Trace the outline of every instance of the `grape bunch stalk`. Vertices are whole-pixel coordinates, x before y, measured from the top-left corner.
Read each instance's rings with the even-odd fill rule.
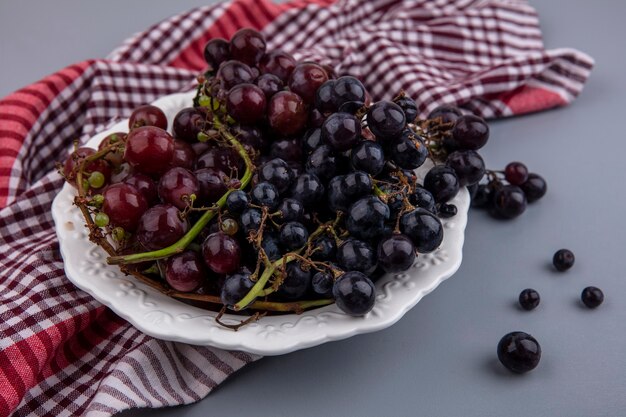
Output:
[[[268,51],[263,34],[248,28],[237,31],[230,40],[210,39],[203,52],[209,69],[199,77],[194,102],[177,113],[170,127],[163,111],[149,104],[136,108],[130,117],[128,131],[109,134],[96,149],[77,147],[60,168],[67,181],[78,189],[75,202],[85,217],[91,240],[108,251],[108,261],[163,293],[186,302],[218,311],[217,322],[235,329],[266,314],[294,313],[334,303],[346,314],[363,317],[373,308],[376,297],[375,281],[386,273],[399,273],[412,267],[417,256],[437,250],[445,233],[440,219],[456,215],[458,209],[450,203],[461,187],[469,186],[477,197],[505,213],[519,189],[529,200],[541,197],[540,181],[518,168],[506,168],[506,178],[512,185],[503,185],[496,172],[487,170],[478,150],[488,141],[489,128],[483,119],[449,106],[438,107],[424,120],[418,119],[418,104],[401,91],[392,101],[373,102],[364,85],[352,75],[337,76],[332,68],[312,62],[297,62],[291,54],[280,50]],[[420,184],[414,171],[430,159],[435,164]],[[238,325],[226,324],[221,319],[226,310],[244,316]]]

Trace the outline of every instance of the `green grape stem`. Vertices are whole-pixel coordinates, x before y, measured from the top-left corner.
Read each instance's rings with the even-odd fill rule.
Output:
[[[153,251],[132,254],[120,256],[112,256],[107,259],[108,264],[130,264],[161,259],[183,252],[187,248],[214,217],[221,208],[225,206],[228,195],[236,189],[230,189],[215,204],[215,210],[210,210],[205,212],[181,239],[172,245],[165,248]],[[234,147],[245,163],[246,168],[239,187],[235,190],[242,190],[246,188],[252,179],[253,173],[253,165],[251,159],[242,145],[226,128],[215,115],[213,121],[214,125],[218,130],[222,136],[230,145]]]

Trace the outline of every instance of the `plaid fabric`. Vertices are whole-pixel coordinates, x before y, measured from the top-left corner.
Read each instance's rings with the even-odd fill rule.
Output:
[[[54,171],[55,161],[63,160],[74,139],[85,140],[115,119],[127,117],[134,107],[192,86],[195,74],[205,66],[202,56],[203,44],[212,37],[229,38],[238,28],[248,26],[264,31],[270,48],[281,48],[303,59],[313,59],[336,66],[338,72],[360,76],[375,99],[390,97],[402,88],[415,98],[423,115],[444,102],[459,105],[488,118],[509,116],[567,104],[579,94],[594,62],[586,54],[570,49],[544,50],[536,12],[523,0],[299,0],[277,6],[268,0],[240,0],[196,9],[161,22],[125,42],[106,59],[79,62],[0,100],[0,217],[0,267],[0,416],[107,416],[132,407],[159,407],[198,401],[238,368],[259,358],[254,355],[156,340],[144,335],[70,283],[64,274],[49,208],[63,181]]]

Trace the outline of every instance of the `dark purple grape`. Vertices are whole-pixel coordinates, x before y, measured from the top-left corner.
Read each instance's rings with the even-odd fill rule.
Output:
[[[339,277],[333,286],[332,293],[338,307],[347,314],[353,316],[362,316],[371,311],[374,305],[376,292],[374,285],[370,279],[362,273],[357,271],[349,271]]]
[[[322,261],[334,261],[336,257],[337,246],[334,238],[327,236],[322,236],[314,241],[312,246],[313,250],[311,257],[313,260]]]
[[[195,171],[194,173],[198,182],[200,191],[198,197],[201,203],[206,206],[210,206],[216,202],[225,194],[228,189],[229,177],[222,171],[211,168],[203,168]]]
[[[161,178],[158,185],[158,192],[159,196],[164,203],[172,204],[181,210],[190,205],[190,198],[192,194],[198,196],[200,190],[198,181],[193,173],[186,169],[177,167],[171,169],[164,174]]]
[[[262,74],[272,74],[280,78],[284,84],[287,82],[296,65],[296,60],[289,54],[283,51],[277,50],[273,50],[262,57],[259,64],[259,68]]]
[[[292,198],[284,198],[281,202],[277,210],[281,213],[280,221],[284,222],[301,221],[304,215],[304,207],[300,201]]]
[[[455,123],[452,133],[453,143],[457,149],[476,150],[482,148],[487,143],[489,136],[489,128],[486,122],[480,117],[473,115],[465,115],[458,118]]]
[[[486,208],[491,206],[493,201],[494,192],[493,188],[487,184],[479,184],[476,191],[471,203],[472,207],[479,208]]]
[[[559,271],[565,271],[571,268],[574,264],[575,260],[575,256],[573,252],[567,249],[561,249],[554,253],[553,260],[553,264],[555,268]]]
[[[434,198],[432,194],[427,190],[421,187],[415,187],[413,193],[409,194],[408,198],[410,203],[416,207],[420,207],[433,213],[436,211],[436,203]]]
[[[285,193],[289,189],[295,178],[293,171],[283,159],[275,158],[262,165],[258,172],[259,180],[271,183],[276,187],[277,191],[281,194]]]
[[[390,211],[388,206],[375,196],[366,196],[355,202],[349,209],[347,213],[346,226],[351,235],[359,239],[367,240],[379,237],[383,232],[385,228],[385,223],[390,217]]]
[[[440,218],[448,218],[453,217],[457,214],[458,210],[456,206],[453,204],[449,204],[445,203],[447,204],[441,204],[438,211],[438,214]]]
[[[284,87],[282,80],[278,77],[272,74],[263,74],[256,79],[256,85],[262,90],[265,95],[266,99],[268,100],[275,94],[283,89]]]
[[[143,174],[139,173],[132,174],[124,180],[124,183],[134,187],[144,196],[149,207],[157,201],[158,197],[158,192],[157,185],[154,180],[147,176]]]
[[[274,185],[268,182],[260,182],[253,187],[250,193],[252,203],[258,206],[266,207],[272,212],[279,206],[280,200],[278,191]]]
[[[175,117],[172,126],[172,131],[175,138],[191,143],[197,142],[198,133],[200,133],[204,128],[206,124],[206,116],[201,110],[191,107],[180,110]]]
[[[460,186],[473,185],[482,179],[485,173],[485,165],[483,159],[476,151],[470,150],[466,150],[464,151],[456,151],[448,155],[446,162],[446,165],[450,167],[454,170],[458,177]]]
[[[191,292],[197,289],[205,281],[207,273],[205,266],[200,255],[196,252],[189,250],[167,258],[165,262],[165,278],[168,284],[175,290],[183,292]]]
[[[416,209],[403,215],[400,220],[400,226],[401,232],[410,238],[419,253],[428,253],[433,251],[438,248],[443,240],[443,227],[441,221],[431,212],[421,208]]]
[[[135,169],[140,172],[150,175],[159,175],[168,170],[174,153],[174,140],[165,130],[152,126],[145,126],[131,130],[127,137],[124,155],[124,159]]]
[[[112,225],[121,227],[127,231],[134,232],[138,225],[141,217],[148,208],[148,204],[143,194],[136,188],[130,185],[122,183],[118,183],[109,186],[104,190],[103,195],[104,199],[102,207],[102,211],[107,214]]]
[[[249,201],[247,194],[241,190],[235,190],[229,194],[226,200],[226,205],[229,211],[229,212],[237,214],[242,212],[248,207]]]
[[[462,116],[461,111],[456,107],[449,105],[443,105],[436,108],[429,114],[427,118],[432,120],[436,119],[440,119],[440,123],[454,123],[458,118]]]
[[[248,235],[252,232],[259,230],[262,220],[262,214],[261,210],[254,208],[248,208],[243,211],[241,215],[240,222],[245,234]]]
[[[335,175],[337,168],[337,162],[333,151],[329,145],[321,145],[310,154],[307,160],[305,167],[306,172],[314,174],[323,181],[325,182],[329,180]]]
[[[407,236],[400,234],[394,234],[381,240],[378,245],[377,256],[379,266],[383,268],[386,272],[392,273],[403,272],[410,268],[414,263],[416,256],[415,248],[411,240]]]
[[[337,249],[337,263],[346,270],[353,270],[368,273],[374,270],[377,264],[376,257],[376,253],[368,243],[360,240],[350,238],[342,243]]]
[[[412,123],[417,119],[418,113],[417,105],[413,99],[407,96],[403,96],[394,102],[401,107],[405,115],[407,123]]]
[[[144,126],[154,126],[164,130],[167,130],[167,118],[161,109],[152,105],[144,105],[136,108],[132,113],[129,119],[129,129],[132,129]]]
[[[532,310],[538,306],[540,302],[540,297],[539,293],[535,290],[529,288],[522,291],[519,296],[519,304],[523,309],[528,311]]]
[[[302,98],[296,93],[289,91],[281,91],[272,96],[268,104],[267,115],[270,125],[273,130],[283,135],[291,135],[300,132],[305,126],[308,118],[308,114],[306,106]]]
[[[333,88],[334,86],[335,80],[328,80],[319,87],[316,92],[315,99],[315,108],[322,113],[330,113],[335,112],[337,108],[334,102]]]
[[[530,173],[526,181],[522,184],[520,186],[526,196],[528,203],[532,203],[540,199],[546,194],[547,190],[547,184],[545,180],[539,175],[534,173]]]
[[[584,289],[581,294],[581,300],[587,308],[596,308],[603,303],[604,299],[604,295],[602,291],[597,287],[589,286]]]
[[[333,85],[332,96],[335,109],[339,109],[343,104],[350,102],[359,102],[364,103],[366,99],[366,90],[362,83],[357,78],[350,76],[342,76],[335,80]]]
[[[213,271],[219,274],[229,274],[234,272],[240,267],[241,255],[241,250],[237,241],[232,237],[222,232],[216,232],[209,235],[202,244],[202,254],[205,264]]]
[[[271,158],[279,158],[285,161],[290,162],[295,162],[299,163],[302,159],[302,145],[299,138],[292,139],[282,139],[276,141],[271,144],[270,153]]]
[[[170,204],[159,204],[149,209],[142,215],[136,233],[137,239],[147,250],[156,250],[165,248],[175,243],[184,236],[189,228],[187,220],[181,218],[179,210],[174,206]]]
[[[459,180],[454,170],[450,167],[442,165],[439,165],[432,168],[426,175],[424,179],[424,188],[430,192],[438,203],[444,203],[455,197],[459,190],[460,186]]]
[[[308,173],[304,173],[297,177],[291,189],[291,197],[302,202],[304,206],[310,206],[320,201],[324,195],[324,186],[317,176]]]
[[[315,149],[323,144],[321,136],[321,128],[315,128],[313,129],[309,129],[304,135],[302,141],[302,145],[304,154],[307,155]]]
[[[287,264],[286,271],[286,277],[276,293],[286,298],[293,300],[302,298],[308,291],[311,285],[312,274],[310,270],[304,270],[298,261],[294,261]]]
[[[497,189],[494,194],[490,213],[499,218],[510,219],[520,216],[526,209],[527,203],[526,198],[521,188],[511,185],[504,185]]]
[[[228,60],[220,64],[216,77],[223,82],[224,89],[229,90],[236,85],[244,83],[252,83],[255,78],[252,71],[249,66],[242,62],[234,60]]]
[[[327,195],[329,208],[333,211],[340,211],[345,212],[349,207],[351,202],[349,198],[345,195],[343,181],[346,178],[343,176],[335,176],[328,184],[328,190]]]
[[[230,116],[237,121],[244,124],[253,124],[259,121],[265,116],[266,102],[265,93],[256,85],[247,83],[243,83],[232,88],[228,93],[226,104],[227,110]]]
[[[232,128],[233,134],[238,140],[246,149],[246,150],[261,151],[264,144],[263,135],[259,127],[246,125],[237,125]]]
[[[231,307],[245,297],[255,284],[255,282],[251,280],[249,273],[239,272],[235,274],[227,276],[225,280],[220,293],[221,301],[225,306]]]
[[[305,103],[310,104],[314,102],[317,89],[325,82],[328,80],[328,75],[322,67],[314,63],[301,63],[296,65],[292,72],[288,83],[290,90],[302,97]]]
[[[354,169],[366,172],[368,174],[374,176],[380,173],[383,169],[385,162],[385,156],[382,147],[376,142],[365,140],[360,143],[353,148],[350,155],[351,159],[351,164]]]
[[[420,137],[409,129],[405,129],[398,138],[390,142],[386,148],[388,157],[396,163],[400,168],[413,170],[421,166],[425,161],[429,154],[428,149]]]
[[[373,190],[373,184],[371,178],[367,173],[360,171],[355,171],[345,175],[341,183],[342,190],[341,190],[350,201],[354,201],[359,198],[370,194]]]
[[[311,109],[309,115],[308,120],[308,124],[310,128],[320,128],[326,118],[324,114],[322,114],[319,110],[315,109]]]
[[[350,101],[344,103],[339,107],[338,112],[342,112],[351,114],[356,115],[360,109],[361,110],[364,107],[365,103],[358,101]]]
[[[340,152],[346,151],[354,146],[358,143],[361,136],[361,126],[359,120],[354,116],[348,113],[334,113],[325,120],[321,128],[322,139],[325,143],[330,145],[334,149]]]
[[[284,248],[290,251],[298,249],[303,247],[306,243],[308,239],[309,235],[308,231],[304,225],[295,221],[291,221],[293,222],[288,222],[283,225],[280,230],[280,240]]]
[[[263,234],[263,238],[261,244],[262,249],[264,250],[265,254],[270,261],[276,261],[282,257],[282,251],[280,243],[280,239],[279,235],[275,232],[266,230]]]
[[[230,44],[230,54],[233,59],[238,60],[248,65],[252,66],[256,65],[265,53],[266,48],[266,44],[264,36],[256,30],[249,28],[244,28],[239,30],[231,37]]]
[[[519,162],[512,162],[506,166],[504,171],[506,180],[512,185],[521,186],[528,178],[528,169],[523,163]]]
[[[367,113],[367,124],[371,132],[380,140],[390,140],[397,137],[404,130],[406,123],[406,119],[402,108],[396,104],[388,101],[380,101],[371,106]]]
[[[334,283],[334,278],[331,272],[326,272],[318,271],[313,275],[311,285],[313,292],[318,295],[322,297],[332,297],[332,290]]]
[[[521,332],[511,332],[502,337],[497,347],[497,354],[500,361],[507,369],[515,373],[524,373],[534,369],[539,363],[541,356],[541,348],[537,340],[527,333]]]
[[[206,168],[224,172],[225,173],[241,172],[245,167],[244,161],[233,148],[215,146],[208,149],[196,159],[196,169],[202,169]]]
[[[205,44],[204,53],[204,59],[215,71],[221,63],[225,61],[230,59],[229,42],[224,39],[220,38],[213,38]]]

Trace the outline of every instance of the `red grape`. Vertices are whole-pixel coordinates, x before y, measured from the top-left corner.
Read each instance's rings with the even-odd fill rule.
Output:
[[[232,37],[230,41],[230,53],[233,59],[239,60],[246,64],[251,66],[256,64],[264,54],[266,49],[266,43],[262,34],[255,30],[250,28],[244,28],[237,31]]]
[[[528,178],[529,173],[527,167],[523,163],[519,162],[510,162],[505,168],[505,178],[510,184],[519,186],[523,184]]]
[[[207,271],[200,254],[193,251],[189,250],[173,256],[165,260],[165,277],[168,284],[175,290],[183,292],[190,292],[196,290],[205,280]]]
[[[215,272],[221,274],[228,274],[236,271],[240,267],[241,251],[238,242],[233,238],[222,232],[215,232],[208,236],[202,245],[202,252],[206,265]]]
[[[239,84],[246,83],[251,83],[255,78],[250,67],[244,63],[234,60],[230,60],[222,63],[219,68],[216,77],[222,81],[227,90]]]
[[[174,140],[174,152],[172,160],[170,164],[171,167],[179,167],[187,169],[192,169],[195,164],[196,154],[192,147],[189,143],[179,140]]]
[[[169,246],[177,242],[187,232],[189,225],[186,219],[181,219],[179,210],[174,206],[170,204],[159,204],[147,210],[140,218],[136,234],[138,240],[147,250],[158,250]]]
[[[266,100],[264,92],[257,86],[253,84],[240,84],[234,87],[229,91],[226,102],[229,115],[239,122],[245,124],[254,124],[263,118],[265,114]]]
[[[227,173],[244,170],[245,164],[243,160],[233,148],[213,146],[208,149],[208,150],[198,157],[196,164],[196,169],[209,168],[221,171]]]
[[[305,103],[299,95],[293,92],[287,91],[282,91],[275,94],[270,100],[268,107],[267,114],[271,127],[277,132],[283,135],[289,135],[294,134],[302,130],[306,124],[308,118],[308,114]]]
[[[76,175],[79,168],[85,158],[97,152],[93,148],[81,147],[69,155],[64,164],[63,174],[67,181],[72,185],[76,187]],[[98,159],[86,164],[83,176],[84,180],[88,179],[90,173],[95,172],[101,172],[107,181],[111,175],[111,167],[104,159]]]
[[[127,133],[120,132],[116,132],[110,134],[106,136],[100,144],[97,150],[102,150],[107,147],[115,143],[124,143],[126,140]],[[104,158],[107,161],[114,167],[119,167],[123,162],[123,147],[117,149],[117,151],[108,153]]]
[[[221,63],[229,59],[230,59],[229,42],[224,39],[220,38],[214,38],[207,42],[205,46],[204,52],[204,56],[205,60],[214,70],[218,68]]]
[[[325,70],[320,66],[314,63],[303,63],[296,65],[289,79],[289,87],[291,91],[301,96],[306,103],[313,103],[317,89],[328,80],[328,76]]]
[[[141,193],[142,193],[148,204],[151,205],[157,201],[158,197],[157,185],[154,180],[147,176],[143,174],[139,173],[134,173],[122,181],[127,184],[134,187]]]
[[[129,129],[132,129],[144,126],[154,126],[166,130],[167,128],[167,119],[162,110],[155,106],[151,105],[144,105],[136,108],[132,113],[129,119]]]
[[[176,139],[180,139],[187,142],[196,143],[198,133],[204,129],[206,122],[206,116],[201,110],[191,107],[181,109],[174,118],[172,129],[173,134]]]
[[[183,209],[188,206],[189,202],[188,198],[193,194],[197,196],[199,193],[199,183],[193,173],[186,169],[178,167],[175,167],[166,172],[160,179],[158,187],[158,192],[159,196],[163,202],[172,204],[178,208]]]
[[[195,174],[199,184],[200,190],[199,197],[201,202],[205,205],[210,205],[217,202],[228,189],[229,177],[222,171],[211,168],[203,168],[195,171]]]
[[[134,232],[137,227],[140,218],[148,208],[148,204],[143,194],[133,186],[122,183],[110,185],[103,193],[104,201],[102,208],[103,212],[108,215],[112,225],[121,227],[127,231]]]
[[[262,90],[265,95],[266,99],[270,98],[275,94],[283,89],[284,85],[281,79],[276,76],[272,74],[263,74],[257,78],[255,82],[258,87]]]
[[[283,51],[278,50],[274,50],[263,56],[259,63],[259,68],[262,74],[272,74],[280,78],[283,82],[287,82],[292,72],[296,65],[296,60],[289,54]]]
[[[124,159],[130,163],[132,167],[139,171],[149,175],[162,174],[168,169],[173,157],[174,151],[174,140],[165,130],[151,126],[146,126],[134,129],[130,132],[127,138]]]

